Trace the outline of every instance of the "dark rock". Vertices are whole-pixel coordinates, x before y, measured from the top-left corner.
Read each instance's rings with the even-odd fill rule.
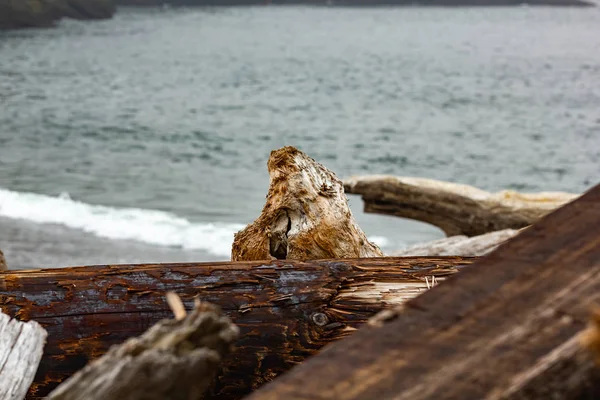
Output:
[[[58,2],[57,6],[62,16],[77,19],[109,19],[115,14],[115,4],[113,0],[63,0]]]
[[[268,4],[273,5],[279,5],[283,4],[292,5],[338,6],[361,7],[390,6],[440,6],[444,7],[467,6],[518,6],[523,4],[527,4],[533,6],[561,6],[584,7],[592,7],[596,4],[586,0],[116,0],[118,5],[137,6],[154,6],[167,4],[173,6],[217,6],[262,5]]]
[[[56,21],[64,17],[79,19],[104,19],[111,18],[115,11],[115,0],[8,0],[0,0],[0,29],[9,29],[39,27],[50,27],[54,25]]]
[[[56,8],[54,1],[42,0],[32,0],[28,1],[18,0],[0,0],[0,29],[8,29],[34,27],[45,27],[52,26],[56,20],[60,18]]]

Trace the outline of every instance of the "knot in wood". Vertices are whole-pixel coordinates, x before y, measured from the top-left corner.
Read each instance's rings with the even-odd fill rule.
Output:
[[[321,327],[326,325],[329,321],[327,316],[323,313],[318,312],[312,314],[311,318],[315,325],[319,326]]]

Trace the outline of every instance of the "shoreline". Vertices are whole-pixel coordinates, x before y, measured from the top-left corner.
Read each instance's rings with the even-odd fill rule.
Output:
[[[173,247],[165,247],[155,246],[131,240],[115,240],[99,237],[92,234],[59,225],[49,224],[39,224],[24,220],[0,217],[0,224],[3,228],[0,232],[0,242],[9,270],[60,268],[69,266],[92,265],[180,262],[217,261],[228,260],[229,257],[215,255],[201,250],[190,250]]]
[[[521,6],[582,8],[597,7],[596,3],[584,0],[532,0],[528,1],[514,0],[487,0],[483,1],[475,0],[423,0],[419,1],[405,0],[323,0],[315,1],[307,0],[303,1],[299,0],[176,0],[172,1],[150,0],[36,0],[33,6],[25,2],[12,2],[8,0],[0,0],[0,31],[7,30],[34,28],[53,28],[62,18],[69,18],[83,20],[94,20],[111,19],[117,11],[117,7],[158,7],[162,6],[175,7],[229,7],[246,6],[250,7],[277,6],[301,6],[359,8],[388,7],[446,7],[450,8],[461,7],[517,7]]]

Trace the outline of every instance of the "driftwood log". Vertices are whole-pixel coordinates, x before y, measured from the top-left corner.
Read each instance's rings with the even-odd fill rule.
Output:
[[[185,309],[181,306],[179,318],[161,320],[141,336],[128,339],[125,343],[111,348],[105,355],[89,364],[63,383],[46,398],[50,400],[199,400],[212,383],[224,355],[230,352],[231,346],[238,336],[239,330],[228,318],[223,316],[220,309],[211,304],[198,302],[190,315],[185,315]]]
[[[586,328],[590,307],[600,299],[600,184],[576,201],[556,211],[492,253],[421,295],[392,310],[382,312],[351,336],[328,346],[317,355],[253,394],[247,400],[295,400],[312,398],[337,400],[372,399],[416,400],[477,399],[570,399],[595,398],[587,390],[598,377],[591,353],[581,346],[581,334]]]
[[[33,380],[42,355],[47,334],[45,330],[35,321],[24,323],[11,318],[7,315],[0,312],[0,400],[23,400]]]
[[[473,257],[474,256],[482,256],[489,253],[505,242],[517,235],[518,230],[510,229],[498,231],[472,237],[468,237],[463,235],[453,236],[429,242],[414,245],[402,250],[394,252],[389,255],[398,257],[409,256],[445,256],[449,255]]]
[[[37,320],[48,332],[48,343],[29,395],[30,399],[44,397],[61,382],[91,361],[105,354],[110,346],[142,333],[156,322],[172,314],[164,298],[165,291],[176,291],[189,310],[196,298],[218,305],[241,330],[235,351],[223,360],[223,371],[209,390],[208,398],[224,400],[238,399],[317,352],[322,346],[353,331],[378,311],[399,304],[427,290],[434,277],[437,282],[471,263],[472,259],[453,257],[440,258],[377,258],[303,262],[282,260],[249,262],[82,267],[8,272],[0,273],[0,306],[5,313],[22,320]]]
[[[294,147],[286,147],[272,151],[267,165],[270,178],[270,184],[265,205],[259,217],[251,224],[236,234],[232,248],[232,261],[246,260],[291,259],[300,260],[313,259],[378,257],[383,255],[380,249],[369,241],[355,221],[348,204],[341,181],[329,170]]]
[[[523,194],[512,191],[505,191],[490,193],[471,186],[421,178],[374,175],[376,176],[353,177],[344,181],[344,186],[346,193],[358,194],[362,196],[365,212],[391,215],[418,220],[437,226],[444,231],[447,236],[464,235],[471,237],[505,229],[519,229],[530,225],[545,215],[579,196],[562,192],[547,192],[532,194]]]

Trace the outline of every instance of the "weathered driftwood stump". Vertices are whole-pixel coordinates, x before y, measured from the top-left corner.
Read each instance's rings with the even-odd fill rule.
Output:
[[[409,256],[444,256],[448,255],[473,257],[474,256],[482,256],[489,253],[505,242],[517,235],[520,231],[512,229],[507,229],[498,231],[472,237],[461,235],[454,236],[433,241],[414,245],[402,250],[394,252],[389,255],[398,257]]]
[[[290,259],[303,260],[308,259],[376,257],[384,255],[380,249],[368,240],[354,219],[345,196],[342,183],[333,173],[310,157],[293,147],[285,147],[271,152],[268,164],[270,183],[266,203],[260,216],[251,224],[236,234],[232,249],[232,261],[245,260]]]
[[[365,212],[393,215],[423,221],[439,227],[449,236],[459,235],[474,236],[505,229],[519,229],[530,225],[557,208],[578,197],[578,195],[561,192],[547,192],[532,194],[523,194],[512,191],[505,191],[491,193],[471,186],[421,178],[375,175],[373,176],[353,177],[344,181],[344,186],[347,193],[360,194],[364,202]]]
[[[159,322],[138,338],[131,338],[122,344],[111,348],[108,353],[91,363],[64,382],[47,397],[48,400],[161,400],[165,399],[182,400],[196,400],[201,398],[217,374],[223,356],[229,352],[233,343],[237,339],[239,331],[229,318],[223,316],[219,308],[211,304],[198,302],[192,312],[186,316],[182,304],[176,310],[176,319],[166,319]]]
[[[0,311],[0,399],[7,400],[22,400],[26,395],[33,380],[43,353],[47,333],[35,320],[25,323],[13,319]]]

